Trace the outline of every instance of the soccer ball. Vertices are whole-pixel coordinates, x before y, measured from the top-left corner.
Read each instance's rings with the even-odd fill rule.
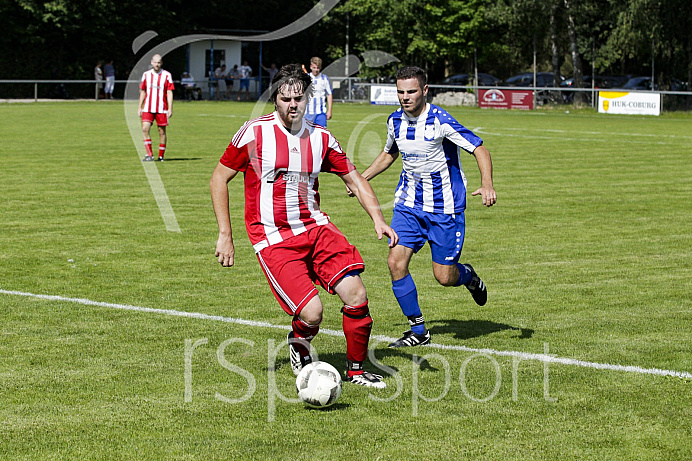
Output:
[[[335,403],[341,393],[342,387],[342,380],[340,374],[333,366],[328,363],[320,361],[316,361],[304,366],[296,378],[296,388],[298,393],[298,397],[305,403],[312,407],[321,408],[328,407]]]

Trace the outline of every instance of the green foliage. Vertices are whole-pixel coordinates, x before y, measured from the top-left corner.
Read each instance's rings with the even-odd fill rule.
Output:
[[[687,78],[692,74],[692,29],[692,3],[684,0],[663,1],[659,0],[631,0],[626,9],[621,10],[617,19],[617,26],[608,42],[613,55],[617,59],[640,60],[650,59],[653,52],[655,59],[659,60],[658,66],[666,70],[669,75]]]
[[[692,3],[687,0],[570,0],[569,17],[565,0],[432,0],[425,2],[410,0],[344,0],[318,23],[288,39],[263,43],[263,59],[268,63],[307,62],[310,56],[319,55],[329,61],[344,56],[348,23],[349,52],[356,55],[369,50],[381,50],[398,57],[402,63],[419,65],[427,70],[431,81],[439,81],[450,73],[473,72],[475,59],[480,70],[505,78],[533,67],[534,46],[539,71],[553,71],[553,60],[559,61],[557,66],[570,72],[575,68],[570,51],[574,43],[579,56],[577,61],[588,75],[592,62],[598,74],[651,74],[652,57],[658,79],[666,81],[673,77],[692,81]],[[317,0],[299,0],[288,6],[278,0],[228,5],[217,0],[190,2],[172,0],[162,3],[144,3],[131,0],[55,0],[48,2],[33,0],[0,0],[0,10],[7,33],[0,36],[0,79],[36,78],[47,79],[91,79],[96,60],[114,57],[118,80],[125,78],[138,57],[132,54],[131,45],[133,39],[149,29],[159,33],[155,43],[183,35],[207,32],[252,35],[260,31],[273,31],[291,24],[315,6]],[[259,43],[244,43],[243,53],[253,68],[258,68]],[[184,49],[166,60],[167,68],[177,75],[184,69]],[[391,73],[392,69],[364,69],[364,78]],[[568,17],[574,22],[574,37],[568,37]],[[551,36],[550,19],[554,12],[555,36]]]

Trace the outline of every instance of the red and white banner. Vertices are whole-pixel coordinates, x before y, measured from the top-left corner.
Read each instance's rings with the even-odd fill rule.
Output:
[[[486,90],[480,89],[478,101],[481,108],[512,109],[532,110],[534,108],[533,103],[533,92],[530,90],[504,90],[494,89]]]

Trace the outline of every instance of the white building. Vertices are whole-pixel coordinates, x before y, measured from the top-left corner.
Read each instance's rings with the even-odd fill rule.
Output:
[[[228,71],[232,70],[235,64],[239,66],[242,64],[242,45],[241,41],[217,39],[219,40],[204,40],[191,43],[188,45],[187,54],[189,73],[193,76],[198,83],[197,84],[203,91],[206,97],[208,97],[209,87],[208,81],[209,77],[214,70],[224,64],[226,65]],[[250,94],[257,93],[257,81],[254,79],[250,81]],[[253,69],[253,77],[258,76],[258,69]],[[235,83],[235,89],[238,90],[238,83]]]

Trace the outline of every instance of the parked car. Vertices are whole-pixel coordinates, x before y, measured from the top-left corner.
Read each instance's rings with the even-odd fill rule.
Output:
[[[628,80],[626,77],[610,76],[597,76],[593,77],[590,75],[585,75],[583,78],[582,88],[592,88],[592,80],[594,80],[594,88],[599,89],[603,89],[620,87]],[[573,87],[574,78],[570,78],[563,81],[560,85],[562,87]]]
[[[605,89],[618,87],[623,85],[627,81],[627,77],[607,76],[597,76],[585,75],[583,78],[582,88],[588,89],[592,88],[592,80],[594,83],[593,88],[598,89]],[[565,102],[570,103],[573,99],[576,91],[568,91],[569,88],[573,87],[574,78],[570,78],[563,81],[560,85],[560,87],[566,89],[562,91],[562,95]],[[591,101],[591,92],[583,92],[585,96],[584,101],[588,103]]]
[[[446,85],[461,86],[465,87],[472,84],[472,81],[475,75],[463,73],[465,74],[458,74],[450,76],[438,83],[432,84],[431,93],[436,94],[448,91],[450,90],[446,88],[435,88],[435,85]],[[484,73],[478,73],[478,86],[498,86],[502,83],[500,79],[490,74]],[[464,89],[460,89],[459,91],[467,91]]]
[[[682,81],[678,79],[673,78],[671,79],[670,90],[673,91],[687,91],[687,87],[688,87],[687,83],[683,82]]]
[[[533,72],[525,72],[527,73],[522,73],[509,78],[505,81],[505,85],[508,86],[533,87]],[[553,87],[554,74],[550,72],[538,72],[536,75],[536,87]]]
[[[652,91],[652,77],[632,77],[620,88],[628,90],[645,90]],[[654,90],[658,90],[658,84],[654,82]]]
[[[438,84],[447,85],[457,85],[464,86],[469,85],[474,78],[474,74],[458,74],[446,78]],[[484,73],[478,73],[478,86],[497,86],[501,81],[500,79],[490,74]]]

